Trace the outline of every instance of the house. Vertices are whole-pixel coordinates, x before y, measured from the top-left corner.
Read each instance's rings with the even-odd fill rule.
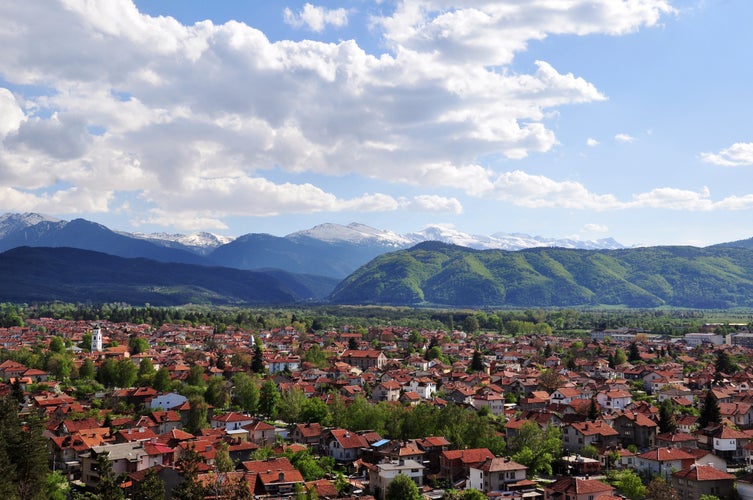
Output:
[[[418,461],[409,459],[405,460],[402,459],[397,461],[392,461],[377,464],[369,468],[369,474],[370,488],[376,499],[383,499],[386,492],[390,484],[396,476],[401,474],[407,476],[413,480],[420,490],[423,485],[423,472],[425,467]]]
[[[656,448],[640,454],[636,458],[636,470],[640,473],[646,473],[648,476],[659,475],[667,479],[673,470],[679,470],[690,466],[695,463],[695,457],[689,453],[679,448]]]
[[[574,477],[563,477],[545,487],[545,500],[560,500],[564,499],[575,500],[595,500],[603,496],[614,496],[614,488],[607,484],[597,480],[591,479],[582,479]]]
[[[615,411],[624,410],[632,401],[632,397],[629,391],[623,390],[610,390],[606,391],[601,391],[596,394],[597,401],[602,408],[609,411]]]
[[[379,383],[372,391],[372,398],[375,402],[384,401],[399,401],[401,390],[401,385],[393,379]]]
[[[434,474],[438,473],[440,469],[440,456],[442,452],[447,450],[451,444],[447,439],[442,436],[430,436],[425,438],[415,440],[415,444],[420,450],[424,452],[424,464],[428,463],[428,472]]]
[[[265,446],[270,445],[275,442],[275,427],[260,420],[255,420],[243,426],[242,429],[248,432],[248,439],[252,442],[260,446]]]
[[[89,488],[96,488],[99,482],[98,465],[98,458],[100,454],[105,454],[112,464],[112,471],[116,474],[126,474],[146,469],[153,466],[148,458],[148,453],[143,442],[138,441],[124,443],[99,446],[92,447],[88,453],[84,453],[80,455],[81,461],[81,468],[82,474],[81,479]]]
[[[745,457],[745,453],[744,448],[751,439],[751,436],[744,432],[725,425],[721,425],[713,431],[710,437],[714,439],[712,448],[717,455],[729,461],[743,461]]]
[[[490,391],[486,392],[478,393],[473,396],[472,403],[476,409],[487,408],[491,415],[498,416],[503,415],[505,406],[504,408],[505,401],[502,395]]]
[[[494,458],[494,455],[486,448],[477,448],[475,449],[449,450],[443,451],[440,455],[440,476],[448,479],[454,481],[468,477],[470,471],[470,467],[479,467],[485,460]]]
[[[639,412],[623,411],[618,414],[613,420],[612,425],[619,435],[619,441],[624,447],[633,444],[639,448],[651,448],[655,446],[658,426],[656,422]]]
[[[670,484],[677,492],[679,500],[695,500],[704,495],[711,495],[721,498],[732,498],[735,480],[735,476],[726,472],[721,471],[710,465],[699,465],[693,464],[693,465],[673,473],[670,478]]]
[[[599,448],[614,446],[618,443],[619,433],[603,420],[595,420],[597,421],[575,422],[569,423],[563,427],[563,447],[570,452],[579,452],[584,446],[595,446]]]
[[[299,424],[296,424],[289,435],[289,439],[294,442],[302,443],[308,446],[312,446],[316,447],[319,445],[322,435],[323,430],[321,424],[317,423],[303,423]]]
[[[266,495],[272,497],[283,497],[287,498],[293,495],[297,485],[302,485],[305,481],[301,474],[290,462],[287,457],[281,457],[258,461],[248,461],[242,462],[242,467],[246,471],[255,473],[257,479],[254,493],[261,496]]]
[[[155,410],[159,408],[166,410],[173,409],[180,406],[188,401],[186,397],[177,393],[166,393],[157,396],[151,399],[148,404],[149,408]]]
[[[236,412],[229,412],[217,415],[216,415],[211,418],[211,428],[214,429],[223,428],[226,432],[231,431],[238,430],[254,422],[254,417]]]
[[[407,384],[406,389],[408,391],[416,392],[424,400],[431,399],[437,391],[436,383],[430,378],[426,377],[418,377],[413,379]]]
[[[549,399],[550,404],[554,404],[565,405],[570,404],[573,400],[578,399],[586,399],[580,389],[573,388],[567,387],[563,387],[554,391],[550,394]]]
[[[474,464],[469,467],[469,475],[468,484],[469,488],[474,488],[488,494],[492,492],[507,491],[511,490],[510,486],[526,480],[526,475],[527,467],[512,460],[509,457],[505,458],[495,457],[489,458],[479,464]]]
[[[366,370],[370,368],[376,368],[381,371],[385,366],[387,362],[387,358],[382,351],[374,350],[354,350],[348,349],[341,355],[341,361],[358,368],[362,370]]]
[[[326,454],[334,459],[339,463],[349,463],[355,461],[360,455],[362,449],[367,448],[369,444],[365,437],[356,433],[351,432],[345,429],[331,429],[325,435],[323,441]]]

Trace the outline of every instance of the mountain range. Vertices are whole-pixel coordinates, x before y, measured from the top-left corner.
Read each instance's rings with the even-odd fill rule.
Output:
[[[69,247],[96,251],[122,257],[144,257],[163,262],[172,262],[219,266],[250,270],[255,269],[278,268],[294,273],[315,274],[342,279],[373,258],[386,252],[407,248],[424,241],[439,241],[479,249],[493,248],[511,250],[543,246],[555,246],[569,248],[625,248],[612,238],[592,241],[557,240],[518,234],[497,233],[491,236],[475,236],[441,226],[430,226],[421,231],[402,235],[356,223],[347,225],[323,224],[281,237],[263,233],[250,233],[234,239],[205,232],[188,235],[156,233],[152,234],[117,232],[99,224],[82,219],[66,221],[35,213],[8,213],[0,216],[0,251],[22,246]]]
[[[0,217],[0,301],[27,302],[58,300],[70,302],[126,302],[134,304],[175,305],[190,303],[219,304],[288,304],[306,302],[454,307],[557,307],[592,306],[721,308],[753,306],[753,238],[703,248],[678,246],[627,248],[610,239],[592,242],[551,240],[520,235],[498,234],[486,237],[473,236],[438,226],[403,235],[358,224],[325,224],[282,237],[254,232],[231,240],[208,233],[182,235],[122,233],[83,219],[65,221],[37,214],[6,214]]]

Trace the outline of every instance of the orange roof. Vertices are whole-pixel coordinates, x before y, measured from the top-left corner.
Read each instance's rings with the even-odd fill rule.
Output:
[[[673,473],[674,477],[695,481],[706,481],[729,480],[734,480],[735,476],[717,469],[711,465],[695,465]]]

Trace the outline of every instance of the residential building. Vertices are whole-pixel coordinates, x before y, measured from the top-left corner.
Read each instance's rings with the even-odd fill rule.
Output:
[[[732,498],[734,487],[735,476],[726,472],[721,471],[710,465],[697,465],[693,465],[673,473],[670,479],[670,483],[677,492],[679,500],[696,500],[705,495],[712,495],[721,499]]]
[[[510,491],[510,485],[516,484],[526,479],[526,475],[527,467],[512,460],[508,457],[505,458],[496,457],[492,458],[488,458],[481,463],[469,466],[469,472],[468,487],[477,489],[486,494],[494,492]]]
[[[370,488],[376,499],[383,499],[386,492],[391,482],[400,474],[404,475],[412,479],[416,484],[419,489],[423,487],[423,473],[425,468],[422,464],[415,460],[408,459],[402,460],[392,461],[377,464],[369,468],[369,474]]]

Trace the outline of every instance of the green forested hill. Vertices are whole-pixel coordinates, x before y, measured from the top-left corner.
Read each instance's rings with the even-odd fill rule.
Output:
[[[514,251],[491,250],[481,251],[433,242],[378,257],[341,282],[330,297],[333,302],[347,304],[429,305],[467,307],[511,306],[525,307],[614,305],[647,308],[665,305],[677,307],[704,308],[753,307],[753,250],[740,248],[652,247],[618,250],[580,250],[557,248],[543,248]]]

